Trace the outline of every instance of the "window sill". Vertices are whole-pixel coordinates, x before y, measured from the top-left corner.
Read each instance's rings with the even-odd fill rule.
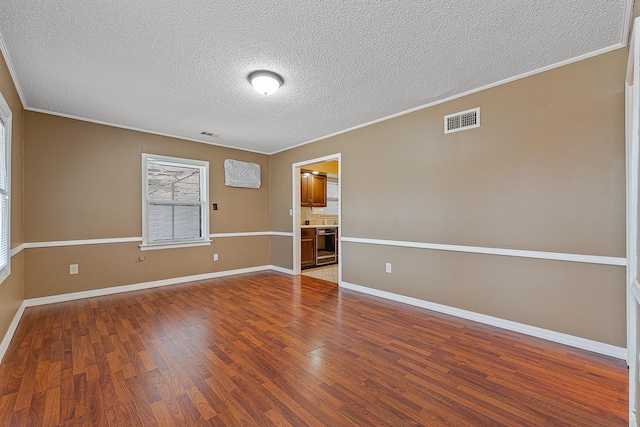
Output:
[[[207,240],[205,241],[189,242],[158,244],[143,244],[139,245],[141,251],[153,250],[170,249],[188,247],[207,246],[211,245],[212,240]]]

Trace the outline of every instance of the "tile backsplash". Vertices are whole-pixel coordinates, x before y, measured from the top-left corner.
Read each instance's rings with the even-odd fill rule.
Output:
[[[331,224],[338,222],[338,215],[334,214],[323,214],[323,208],[313,208],[305,207],[301,207],[301,220],[300,222],[302,226],[305,220],[308,220],[310,225],[324,225],[326,219],[326,224]]]

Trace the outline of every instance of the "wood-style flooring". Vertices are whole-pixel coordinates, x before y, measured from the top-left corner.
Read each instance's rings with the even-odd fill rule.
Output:
[[[628,426],[627,369],[622,361],[350,291],[321,280],[264,272],[27,308],[0,367],[0,425],[129,426],[213,425],[230,426],[336,426],[359,425],[543,426],[548,425],[591,426]]]

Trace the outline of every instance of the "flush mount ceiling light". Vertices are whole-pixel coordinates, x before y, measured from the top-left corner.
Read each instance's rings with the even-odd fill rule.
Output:
[[[260,71],[255,71],[249,74],[248,79],[255,89],[255,90],[264,95],[269,95],[273,93],[283,84],[283,80],[281,76],[273,72],[264,70],[258,70]]]

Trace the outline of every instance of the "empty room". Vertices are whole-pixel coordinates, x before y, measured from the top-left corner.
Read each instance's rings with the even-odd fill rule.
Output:
[[[640,67],[640,7],[631,0],[461,2],[227,1],[46,2],[0,1],[0,426],[163,426],[180,425],[297,426],[402,425],[450,426],[636,426],[640,327],[638,268],[640,168]]]

